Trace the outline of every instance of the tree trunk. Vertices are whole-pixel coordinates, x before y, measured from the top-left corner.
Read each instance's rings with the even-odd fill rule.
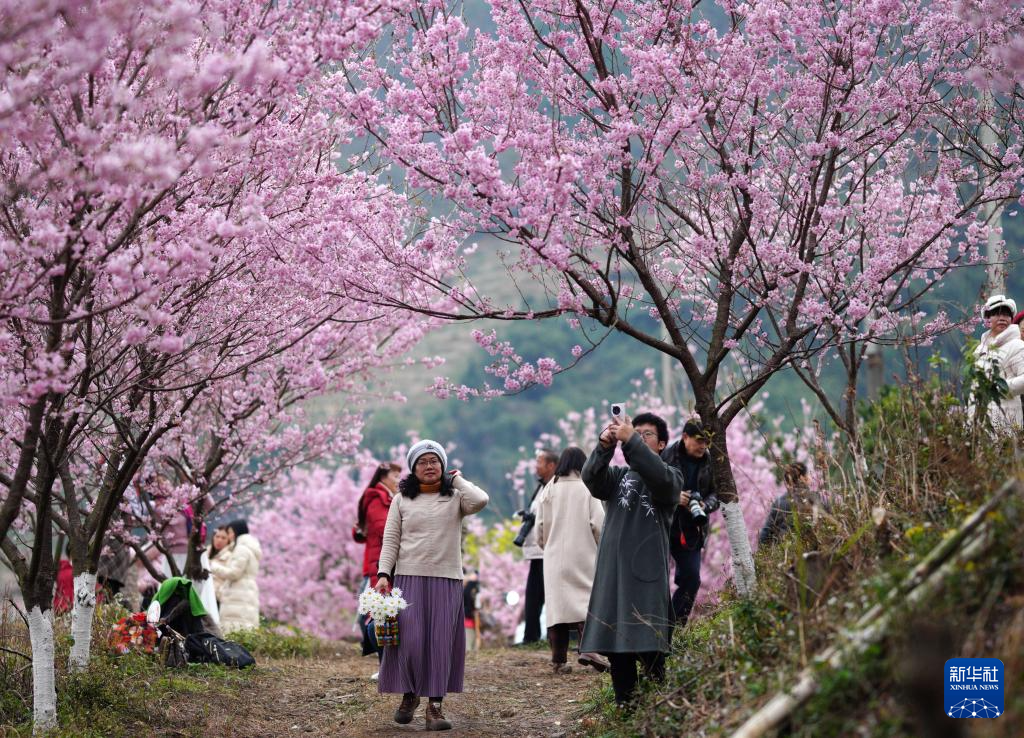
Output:
[[[749,596],[755,593],[757,587],[756,574],[752,551],[748,536],[748,530],[739,501],[723,503],[721,508],[731,549],[734,580],[738,593],[742,596]]]
[[[742,596],[751,596],[756,590],[756,572],[746,524],[740,503],[735,479],[731,466],[725,432],[716,413],[712,410],[713,415],[709,418],[700,412],[705,428],[713,430],[710,448],[711,464],[717,492],[722,504],[721,508],[732,555],[733,579],[738,593]]]
[[[28,615],[32,656],[33,682],[33,729],[35,734],[42,734],[57,727],[56,707],[54,637],[52,609],[43,610],[36,604],[30,610]]]
[[[71,632],[73,640],[69,658],[69,668],[72,672],[86,670],[89,662],[91,646],[91,634],[96,602],[96,574],[91,572],[82,572],[75,577]]]

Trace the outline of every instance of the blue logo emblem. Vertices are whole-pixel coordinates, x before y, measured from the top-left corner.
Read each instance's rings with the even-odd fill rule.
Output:
[[[1004,672],[1001,660],[990,658],[954,658],[947,661],[945,665],[945,679],[944,702],[946,715],[955,718],[997,718],[1004,712]]]

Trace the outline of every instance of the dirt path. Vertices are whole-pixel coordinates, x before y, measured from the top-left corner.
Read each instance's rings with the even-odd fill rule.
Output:
[[[400,696],[379,694],[369,677],[376,668],[376,660],[360,658],[355,646],[328,658],[264,662],[237,696],[193,695],[182,714],[204,714],[202,735],[231,736],[402,736],[424,731],[423,704],[410,725],[401,727],[391,721]],[[445,698],[445,715],[455,725],[449,736],[555,737],[579,733],[581,706],[601,677],[593,671],[574,665],[573,674],[556,676],[550,672],[548,651],[502,649],[485,651],[467,656],[466,691]],[[171,730],[164,735],[180,735],[191,731]]]

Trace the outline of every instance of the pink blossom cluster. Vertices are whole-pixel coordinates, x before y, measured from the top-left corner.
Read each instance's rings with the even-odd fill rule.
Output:
[[[496,645],[506,645],[514,636],[522,617],[525,587],[529,566],[512,542],[519,528],[518,520],[500,521],[489,526],[476,516],[468,521],[468,537],[473,541],[463,549],[473,549],[465,565],[475,569],[479,572],[481,609],[486,621],[493,622],[494,627],[484,632],[485,639]],[[509,593],[515,593],[516,597],[508,598]]]
[[[309,471],[294,470],[275,499],[266,502],[264,507],[250,518],[250,529],[259,537],[264,551],[259,578],[262,612],[269,618],[295,625],[307,632],[326,639],[338,639],[353,635],[358,596],[363,580],[362,568],[364,545],[353,540],[350,531],[356,523],[358,502],[375,465],[370,463],[340,467],[332,472],[319,467]]]

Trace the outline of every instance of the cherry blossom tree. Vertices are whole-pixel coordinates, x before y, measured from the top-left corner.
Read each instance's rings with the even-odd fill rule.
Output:
[[[956,265],[976,262],[988,231],[978,209],[1017,196],[1021,170],[1015,103],[979,108],[973,82],[980,68],[998,72],[987,27],[975,28],[960,16],[957,2],[899,3],[659,2],[489,1],[493,27],[469,27],[461,0],[429,0],[395,23],[380,53],[346,65],[348,89],[338,102],[363,127],[382,161],[397,164],[410,191],[433,200],[450,236],[432,244],[436,250],[464,257],[468,276],[478,261],[505,266],[520,298],[502,300],[478,290],[472,279],[444,280],[430,273],[417,276],[453,300],[455,308],[435,313],[447,319],[567,319],[582,332],[574,357],[614,329],[671,358],[690,383],[697,411],[716,439],[714,458],[739,591],[752,591],[756,577],[730,459],[728,428],[775,373],[841,342],[890,334],[919,297]],[[507,392],[552,379],[558,357],[529,362],[490,333],[477,338],[496,358],[494,372]],[[926,316],[918,325],[924,339],[948,326],[943,316]],[[506,249],[463,248],[482,233],[502,239]],[[998,131],[995,151],[979,146],[979,125]],[[999,24],[1000,39],[1021,20],[1010,15]],[[438,391],[471,392],[439,381]]]
[[[264,508],[250,518],[251,529],[260,537],[264,552],[259,579],[262,612],[269,618],[292,624],[320,638],[339,639],[353,632],[358,595],[363,579],[362,568],[364,545],[354,541],[349,533],[356,522],[358,502],[376,465],[364,457],[351,466],[344,465],[331,472],[323,468],[293,472],[281,487],[279,496],[264,503]]]
[[[0,2],[0,131],[3,198],[0,207],[0,419],[3,423],[0,522],[4,553],[18,575],[32,628],[36,727],[44,731],[56,721],[53,682],[51,520],[71,534],[77,595],[88,618],[75,619],[76,635],[88,631],[97,561],[127,486],[160,442],[199,453],[176,459],[179,471],[197,460],[204,465],[196,480],[225,483],[209,474],[240,465],[238,451],[263,433],[281,432],[264,443],[273,454],[287,447],[294,433],[269,415],[320,392],[361,387],[372,367],[400,350],[422,330],[386,308],[354,307],[362,289],[396,279],[389,256],[417,235],[407,228],[406,202],[378,183],[373,172],[335,158],[348,139],[345,125],[317,104],[335,63],[356,46],[367,45],[402,3],[356,1],[339,10],[326,2],[293,7],[241,0],[201,3],[37,0],[31,3]],[[88,654],[88,638],[76,638],[77,664]],[[412,297],[398,281],[394,291]]]

